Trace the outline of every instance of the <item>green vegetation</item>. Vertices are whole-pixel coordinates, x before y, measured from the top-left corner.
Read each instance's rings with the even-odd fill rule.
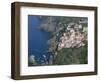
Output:
[[[56,56],[54,61],[54,65],[64,65],[77,64],[87,64],[88,59],[87,61],[88,57],[87,59],[87,45],[84,46],[79,48],[64,48],[59,51],[58,52],[57,56]]]

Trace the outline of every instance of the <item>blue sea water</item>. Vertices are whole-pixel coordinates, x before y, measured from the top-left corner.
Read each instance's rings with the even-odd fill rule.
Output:
[[[48,46],[47,43],[48,38],[49,40],[50,33],[39,29],[39,25],[41,21],[36,17],[38,16],[29,15],[28,18],[28,56],[32,55],[36,56],[34,57],[39,61],[36,61],[40,64],[44,62],[45,62],[43,56],[44,54],[47,55]]]

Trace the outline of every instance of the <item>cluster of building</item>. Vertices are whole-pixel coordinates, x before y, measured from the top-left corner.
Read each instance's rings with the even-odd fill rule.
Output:
[[[61,50],[63,48],[75,48],[73,47],[79,48],[80,46],[84,46],[85,44],[86,41],[87,43],[87,30],[84,30],[88,27],[82,27],[82,25],[80,24],[75,23],[77,24],[74,23],[70,23],[67,28],[66,31],[65,33],[64,31],[62,38],[61,36],[60,41],[58,45],[58,50]]]

